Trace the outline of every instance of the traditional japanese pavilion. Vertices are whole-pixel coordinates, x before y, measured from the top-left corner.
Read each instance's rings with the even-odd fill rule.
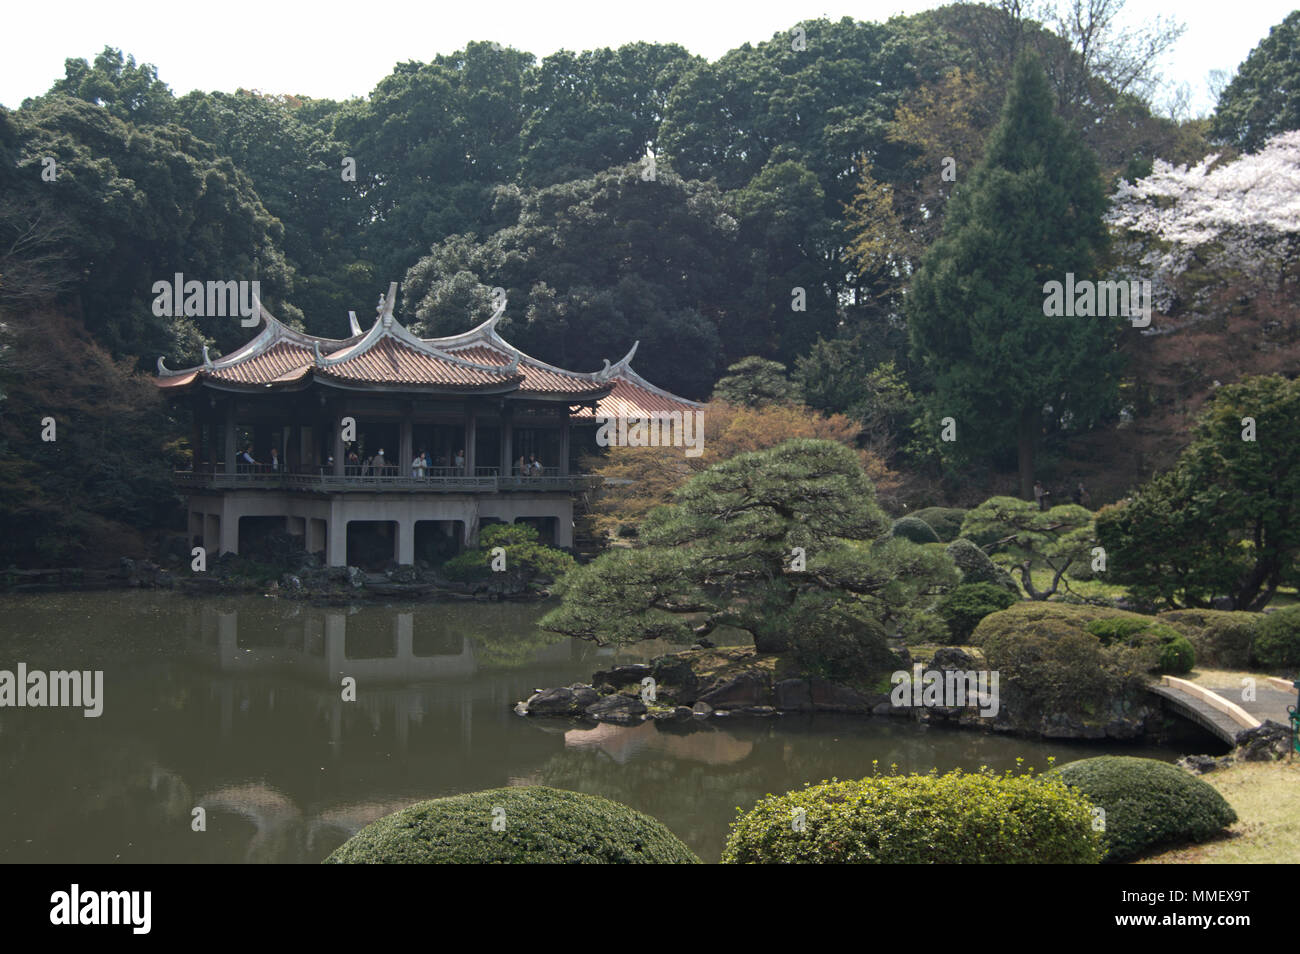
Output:
[[[171,371],[159,359],[157,385],[174,401],[187,403],[193,414],[192,469],[176,473],[177,485],[188,494],[189,533],[211,553],[239,552],[241,519],[276,518],[311,551],[323,551],[330,567],[348,564],[349,524],[376,524],[399,564],[411,564],[430,536],[472,545],[483,522],[528,521],[538,526],[544,540],[565,548],[573,544],[573,495],[590,480],[574,472],[571,426],[606,417],[667,417],[693,412],[701,406],[653,386],[629,367],[636,346],[620,361],[590,374],[568,371],[530,357],[505,341],[495,330],[499,314],[460,336],[420,339],[393,317],[397,285],[392,283],[372,327],[364,333],[352,313],[350,338],[330,339],[294,331],[259,306],[263,330],[239,350],[187,370]],[[420,451],[428,452],[429,466],[412,464]]]

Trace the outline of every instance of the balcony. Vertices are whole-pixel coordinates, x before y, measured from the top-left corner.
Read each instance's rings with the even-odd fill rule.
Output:
[[[179,490],[186,491],[202,490],[281,489],[320,493],[361,492],[452,493],[563,492],[574,493],[593,486],[600,479],[591,475],[561,475],[558,468],[543,468],[540,474],[501,476],[497,468],[477,467],[472,475],[465,472],[465,468],[439,467],[428,468],[419,476],[395,467],[346,466],[341,476],[328,467],[309,472],[278,472],[265,465],[241,465],[231,475],[219,464],[217,470],[177,470],[172,479]]]

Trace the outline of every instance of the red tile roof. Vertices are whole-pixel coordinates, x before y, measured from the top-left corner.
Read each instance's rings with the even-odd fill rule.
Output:
[[[518,371],[507,370],[505,360],[499,363],[500,371],[491,371],[417,350],[391,337],[383,337],[366,349],[337,363],[315,369],[317,374],[346,381],[390,385],[404,384],[442,386],[471,389],[508,385],[520,378]]]
[[[578,403],[597,401],[595,412],[585,407],[574,416],[589,419],[599,416],[647,417],[691,410],[701,406],[661,390],[638,376],[629,366],[636,346],[618,363],[590,373],[567,371],[528,356],[500,337],[495,329],[499,314],[462,335],[421,340],[392,317],[397,285],[393,283],[372,329],[362,334],[353,320],[354,335],[347,339],[329,339],[292,330],[278,321],[259,303],[264,322],[263,330],[243,347],[213,362],[205,356],[204,364],[180,371],[170,371],[159,358],[157,387],[180,391],[205,382],[221,387],[272,387],[316,378],[340,384],[477,392],[488,390]]]

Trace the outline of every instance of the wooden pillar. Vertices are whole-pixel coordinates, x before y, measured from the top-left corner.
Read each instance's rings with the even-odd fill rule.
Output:
[[[501,465],[500,472],[501,476],[512,476],[514,460],[513,449],[513,408],[507,407],[502,410],[501,421],[501,432],[502,440]]]
[[[342,435],[342,414],[339,407],[335,405],[333,409],[334,415],[331,424],[333,435],[333,455],[334,459],[333,470],[333,475],[339,477],[343,476],[346,457],[345,447]],[[331,562],[331,566],[336,565]],[[331,524],[331,533],[333,529]]]
[[[570,420],[566,413],[560,427],[560,449],[559,474],[565,476],[569,475],[570,439]]]
[[[203,425],[196,408],[192,421],[191,438],[191,457],[192,469],[195,474],[200,473],[203,456]]]
[[[236,471],[236,430],[234,399],[230,399],[227,403],[225,414],[225,432],[224,439],[225,473],[232,476]]]
[[[414,456],[414,450],[412,446],[412,408],[410,402],[405,402],[402,411],[402,416],[399,427],[399,442],[400,446],[397,463],[399,476],[409,475],[410,471],[410,466]]]
[[[476,408],[471,404],[467,404],[465,427],[465,472],[467,476],[474,476],[475,468],[475,447],[477,435],[477,429]]]

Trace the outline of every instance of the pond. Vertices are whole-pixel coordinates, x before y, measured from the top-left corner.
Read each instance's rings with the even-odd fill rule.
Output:
[[[102,715],[88,719],[80,708],[0,708],[0,862],[318,862],[360,827],[417,800],[508,785],[539,784],[605,795],[662,820],[706,861],[717,861],[736,808],[807,782],[869,775],[873,761],[907,771],[1014,767],[1017,756],[1036,767],[1109,751],[1173,760],[1175,748],[1085,746],[931,728],[900,720],[821,715],[618,727],[519,717],[511,706],[538,688],[589,680],[593,670],[648,658],[670,648],[651,645],[618,652],[539,632],[534,625],[547,606],[467,602],[324,607],[255,596],[199,598],[149,591],[14,595],[0,598],[0,670],[103,670]],[[343,677],[356,679],[356,701],[343,700]],[[192,810],[203,807],[207,830],[192,831]]]

